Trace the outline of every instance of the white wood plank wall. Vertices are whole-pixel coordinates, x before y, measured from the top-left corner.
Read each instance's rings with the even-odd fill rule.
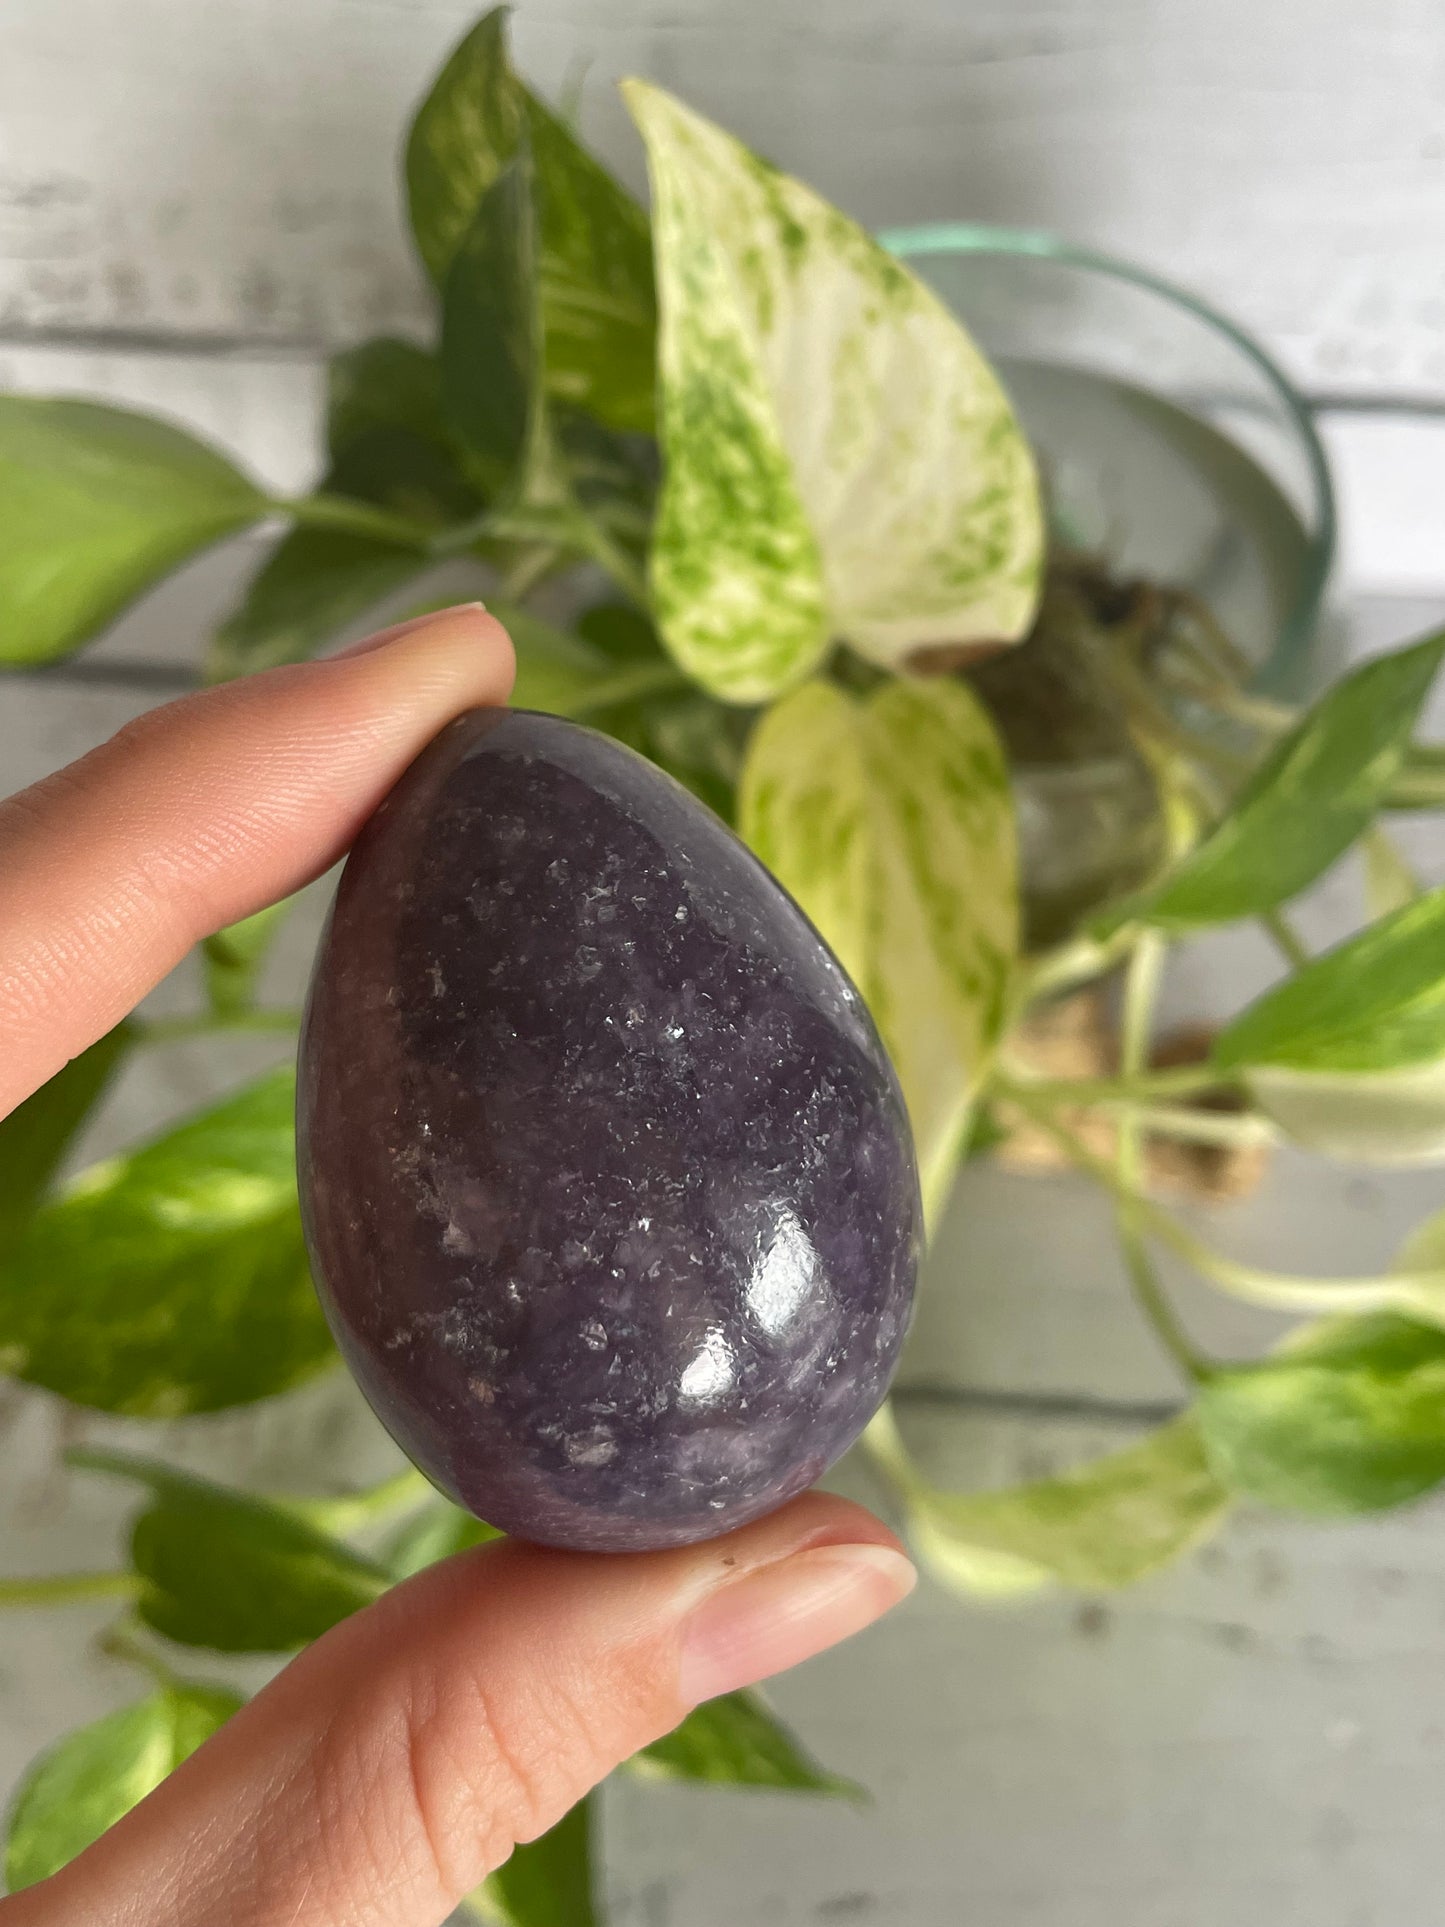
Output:
[[[820,1751],[879,1790],[866,1814],[771,1798],[626,1789],[609,1804],[609,1886],[619,1927],[1434,1927],[1445,1870],[1445,1506],[1327,1530],[1246,1513],[1193,1564],[1106,1605],[1060,1598],[1007,1614],[964,1609],[929,1586],[863,1645],[805,1668],[777,1696]],[[1340,606],[1360,653],[1445,616],[1445,17],[1435,0],[894,0],[521,0],[515,31],[522,65],[552,90],[589,61],[583,125],[634,182],[641,165],[609,84],[627,69],[663,79],[871,222],[970,217],[1056,227],[1189,281],[1259,331],[1319,402],[1343,500]],[[394,153],[405,106],[471,15],[464,0],[9,1],[0,13],[0,389],[88,393],[167,412],[208,432],[280,489],[312,479],[323,352],[377,327],[417,325],[423,300],[397,217]],[[1074,1184],[971,1172],[941,1242],[910,1367],[909,1428],[939,1477],[977,1485],[1080,1458],[1133,1434],[1172,1396],[1169,1376],[1125,1303],[1096,1204]],[[251,555],[244,541],[186,571],[72,670],[0,683],[0,794],[70,759],[169,690]],[[117,1494],[54,1469],[65,1439],[130,1435],[14,1387],[0,1390],[0,1570],[89,1565],[120,1526]],[[1283,1159],[1263,1197],[1214,1218],[1213,1233],[1278,1264],[1364,1267],[1386,1258],[1402,1226],[1440,1198],[1438,1175],[1333,1182]],[[344,1383],[332,1382],[264,1410],[166,1428],[159,1448],[243,1481],[352,1480],[389,1464],[389,1449]],[[11,1615],[0,1640],[0,1794],[39,1744],[134,1690],[124,1671],[88,1652],[93,1616]],[[182,1045],[154,1055],[109,1103],[90,1144],[102,1151],[253,1068],[267,1047],[235,1044],[225,1058]],[[1188,1008],[1241,992],[1263,963],[1246,943],[1184,960],[1175,995]],[[1203,1336],[1224,1346],[1258,1341],[1260,1327],[1197,1293],[1187,1302]],[[300,983],[314,920],[297,922],[276,965],[278,995]],[[1309,906],[1316,930],[1338,920],[1346,878]],[[1432,875],[1445,870],[1438,832],[1414,845]]]

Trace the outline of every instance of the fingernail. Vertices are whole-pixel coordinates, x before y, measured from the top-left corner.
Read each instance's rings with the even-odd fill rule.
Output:
[[[916,1572],[904,1554],[880,1544],[826,1546],[802,1551],[714,1592],[697,1608],[684,1629],[678,1686],[689,1705],[754,1683],[805,1660],[866,1627],[906,1596],[916,1581]]]
[[[363,655],[386,647],[417,631],[465,612],[485,613],[485,605],[477,599],[469,602],[423,613],[387,628],[331,653],[325,660],[336,661]]]

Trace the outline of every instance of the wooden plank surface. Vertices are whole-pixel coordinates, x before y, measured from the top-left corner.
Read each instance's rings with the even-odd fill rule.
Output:
[[[1266,8],[1245,0],[993,0],[911,0],[882,11],[870,0],[733,0],[520,0],[515,31],[521,66],[554,95],[588,68],[581,120],[589,137],[637,185],[642,161],[611,84],[633,70],[672,86],[871,223],[977,218],[1050,227],[1139,259],[1194,285],[1261,331],[1309,386],[1337,392],[1445,396],[1445,158],[1439,108],[1445,69],[1445,14],[1426,0],[1283,0]],[[0,330],[334,343],[419,319],[425,300],[398,215],[395,153],[408,106],[477,8],[471,0],[257,0],[221,9],[183,0],[11,0],[0,23]]]

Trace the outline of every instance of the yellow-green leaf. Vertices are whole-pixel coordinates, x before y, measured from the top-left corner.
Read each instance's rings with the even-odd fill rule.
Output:
[[[18,1234],[43,1199],[72,1142],[132,1046],[137,1032],[130,1020],[124,1020],[73,1059],[13,1111],[0,1120],[0,1246]]]
[[[660,626],[677,659],[713,693],[736,702],[763,701],[802,680],[836,635],[882,666],[898,666],[924,645],[1017,639],[1029,625],[1037,597],[1044,532],[1032,459],[1002,389],[958,321],[918,279],[854,222],[660,89],[630,80],[623,90],[647,146],[654,198],[654,247],[660,296],[659,404],[666,468],[651,559]]]
[[[1404,762],[1411,733],[1445,654],[1445,631],[1363,664],[1329,690],[1265,758],[1216,827],[1158,886],[1115,907],[1097,927],[1104,931],[1136,918],[1178,932],[1268,912],[1298,894],[1355,842],[1382,806]]]
[[[294,1075],[289,1068],[268,1075],[139,1149],[91,1167],[42,1207],[0,1259],[0,1368],[87,1406],[141,1416],[173,1416],[243,1403],[287,1389],[334,1359],[334,1348],[311,1284],[301,1231],[294,1170]]]
[[[596,1927],[597,1917],[594,1892],[592,1818],[595,1796],[588,1796],[542,1836],[516,1847],[507,1861],[463,1903],[473,1917],[494,1927]]]
[[[970,1493],[943,1492],[926,1485],[910,1462],[886,1410],[869,1428],[868,1443],[904,1491],[912,1545],[939,1579],[966,1594],[1003,1597],[1058,1584],[1089,1591],[1122,1588],[1181,1556],[1215,1530],[1227,1510],[1230,1495],[1211,1468],[1194,1418],[1177,1419],[1144,1441],[1057,1476],[999,1490]]]
[[[285,898],[205,938],[201,948],[204,979],[211,1009],[219,1015],[233,1015],[251,1008],[254,1003],[258,980],[274,941],[295,903],[295,898]]]
[[[1242,1075],[1256,1104],[1295,1142],[1334,1159],[1386,1165],[1426,1164],[1445,1159],[1445,889],[1437,889],[1403,906],[1306,965],[1251,1004],[1218,1037],[1213,1055],[1222,1068]]]
[[[378,1598],[391,1584],[390,1572],[314,1526],[289,1507],[185,1473],[143,1456],[98,1448],[77,1448],[68,1455],[71,1464],[132,1479],[148,1488],[153,1498],[135,1520],[131,1540],[132,1565],[142,1581],[136,1608],[148,1624],[177,1643],[230,1652],[274,1652],[298,1648]]]
[[[244,1703],[229,1689],[178,1682],[66,1736],[39,1758],[25,1777],[12,1810],[6,1854],[6,1882],[12,1893],[49,1877],[74,1858],[150,1793]]]
[[[1267,1360],[1210,1372],[1198,1391],[1198,1419],[1212,1466],[1229,1486],[1274,1506],[1311,1514],[1347,1514],[1387,1508],[1413,1500],[1445,1480],[1445,1332],[1438,1326],[1386,1312],[1328,1321]]]
[[[0,665],[42,662],[65,654],[98,634],[126,605],[200,549],[260,519],[269,509],[266,497],[215,450],[180,429],[157,419],[82,401],[0,396]]]
[[[395,1579],[407,1578],[442,1559],[503,1537],[499,1531],[445,1500],[438,1497],[410,1517],[388,1542],[385,1551],[385,1566]]]
[[[1420,882],[1411,866],[1390,836],[1376,825],[1367,831],[1362,841],[1364,868],[1364,893],[1367,910],[1372,920],[1384,918],[1414,902],[1423,892]]]
[[[739,824],[744,838],[808,913],[856,983],[893,1058],[912,1122],[926,1206],[933,1213],[943,1200],[967,1130],[971,1101],[998,1035],[1018,939],[1016,856],[1008,774],[998,740],[982,707],[963,685],[945,680],[888,682],[862,701],[822,681],[806,684],[763,716],[749,745],[739,791]]]
[[[1306,1072],[1378,1072],[1432,1064],[1445,1057],[1445,890],[1443,886],[1417,899],[1311,961],[1249,1005],[1216,1039],[1213,1056],[1222,1069],[1252,1071],[1266,1065]]]
[[[643,1749],[626,1764],[638,1777],[789,1790],[857,1799],[863,1791],[856,1783],[822,1769],[756,1691],[731,1692],[697,1707],[672,1733]]]

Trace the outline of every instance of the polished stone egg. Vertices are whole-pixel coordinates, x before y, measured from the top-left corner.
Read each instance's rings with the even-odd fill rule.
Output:
[[[806,917],[719,818],[653,765],[606,736],[548,715],[487,709],[461,716],[424,751],[363,830],[346,865],[317,957],[301,1044],[298,1163],[315,1282],[343,1353],[375,1411],[410,1458],[455,1501],[511,1534],[572,1549],[638,1549],[696,1541],[756,1518],[811,1484],[855,1438],[883,1397],[907,1327],[922,1233],[918,1185],[906,1115],[890,1064],[857,992]]]

